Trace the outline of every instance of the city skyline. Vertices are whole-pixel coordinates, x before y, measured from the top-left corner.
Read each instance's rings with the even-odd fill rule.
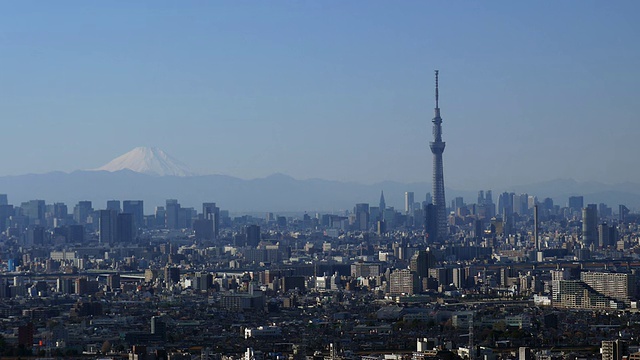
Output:
[[[523,3],[503,0],[487,3],[460,3],[364,1],[226,2],[189,1],[89,2],[67,0],[37,3],[0,3],[0,166],[0,358],[47,358],[311,360],[511,360],[614,360],[640,358],[640,170],[632,156],[640,150],[639,94],[638,2]]]
[[[638,76],[635,66],[640,55],[634,41],[639,29],[632,16],[640,5],[634,2],[566,4],[438,4],[411,2],[392,7],[383,2],[370,2],[365,6],[338,3],[262,4],[175,4],[161,2],[106,6],[73,2],[50,4],[2,4],[0,14],[0,52],[13,55],[0,59],[3,76],[0,86],[0,113],[7,135],[0,147],[1,176],[95,168],[137,146],[156,146],[190,164],[197,173],[222,174],[248,179],[283,173],[298,179],[320,178],[369,184],[381,181],[421,182],[431,178],[430,154],[424,143],[430,131],[431,69],[441,69],[445,86],[440,89],[447,113],[445,171],[448,186],[459,189],[502,188],[560,178],[611,183],[640,182],[640,172],[629,155],[640,150],[635,140],[640,125],[635,119]]]

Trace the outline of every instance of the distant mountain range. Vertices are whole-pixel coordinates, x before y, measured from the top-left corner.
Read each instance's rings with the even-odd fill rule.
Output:
[[[155,206],[163,206],[166,199],[177,198],[182,206],[200,209],[202,202],[215,202],[222,208],[235,213],[290,212],[338,212],[344,210],[352,210],[356,203],[368,203],[372,206],[378,206],[380,192],[384,191],[386,204],[402,210],[404,203],[404,191],[415,192],[415,201],[423,201],[427,192],[431,192],[431,184],[426,182],[414,183],[384,182],[368,185],[352,182],[345,182],[317,179],[297,180],[284,174],[276,174],[263,178],[248,180],[222,175],[194,175],[187,166],[159,149],[153,148],[136,148],[112,161],[98,170],[77,171],[70,173],[58,172],[0,177],[0,193],[8,194],[10,203],[18,205],[22,202],[35,199],[44,199],[47,203],[64,202],[71,208],[80,200],[93,200],[95,209],[106,208],[106,200],[145,200],[145,213],[152,213]],[[590,182],[579,182],[569,179],[559,179],[550,181],[513,187],[505,191],[535,195],[541,200],[550,196],[559,206],[565,206],[570,195],[583,195],[586,203],[605,203],[614,208],[623,203],[630,208],[640,208],[640,184],[628,183],[612,185]],[[446,188],[447,201],[461,195],[467,203],[476,203],[477,191],[464,191]],[[497,203],[501,189],[493,189],[493,200]]]
[[[414,183],[382,182],[370,185],[318,179],[297,180],[287,175],[276,174],[263,178],[248,180],[222,175],[190,176],[157,176],[138,173],[130,170],[110,171],[78,171],[70,173],[54,172],[50,173],[0,177],[0,193],[8,194],[10,202],[16,205],[31,199],[45,199],[47,203],[64,202],[71,208],[80,200],[92,200],[95,209],[104,208],[107,200],[116,199],[145,200],[146,213],[152,213],[154,206],[163,206],[166,199],[177,198],[182,206],[200,208],[202,202],[217,202],[221,208],[236,212],[258,213],[267,211],[278,212],[335,212],[343,210],[351,210],[356,203],[367,203],[377,207],[381,191],[384,191],[387,205],[402,209],[405,190],[415,192],[415,201],[423,201],[426,193],[431,191],[430,183]],[[579,183],[572,180],[556,180],[542,183],[513,187],[510,191],[535,195],[541,200],[545,197],[552,197],[557,205],[565,206],[569,195],[584,195],[586,203],[606,203],[614,208],[623,203],[630,208],[640,208],[640,184],[609,185],[590,183]],[[446,189],[448,201],[460,195],[470,204],[476,201],[477,192]],[[498,201],[499,191],[494,190],[494,202]]]
[[[163,206],[166,199],[177,198],[183,207],[201,207],[202,202],[217,202],[221,208],[236,212],[263,212],[336,211],[352,209],[355,203],[367,202],[374,206],[378,203],[381,190],[384,190],[388,205],[402,205],[404,191],[410,190],[422,195],[416,197],[416,201],[423,199],[430,186],[426,183],[410,184],[387,182],[372,185],[316,179],[298,180],[284,174],[275,174],[264,178],[248,180],[222,175],[190,176],[186,177],[174,176],[157,176],[138,173],[130,170],[110,171],[78,171],[70,173],[55,172],[44,174],[0,177],[0,193],[7,193],[11,203],[15,204],[32,199],[45,199],[47,203],[64,202],[71,206],[82,200],[90,200],[94,202],[94,208],[104,208],[108,199],[137,199],[145,201],[146,212],[150,213],[155,206]]]

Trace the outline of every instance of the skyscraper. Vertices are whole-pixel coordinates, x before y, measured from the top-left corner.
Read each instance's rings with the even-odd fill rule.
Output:
[[[21,203],[21,207],[25,216],[29,217],[29,223],[33,225],[44,225],[45,221],[45,214],[46,208],[44,200],[29,200],[31,201]]]
[[[380,199],[379,203],[379,207],[381,215],[381,220],[384,220],[384,213],[386,209],[386,205],[383,191],[381,191]]]
[[[176,199],[167,199],[166,202],[166,228],[171,229],[178,229],[180,205]]]
[[[429,250],[420,250],[413,255],[410,261],[410,270],[415,273],[421,278],[427,278],[429,275],[429,268],[433,266],[434,260],[432,255]]]
[[[176,283],[180,282],[180,268],[173,266],[166,266],[164,270],[165,278],[165,282],[168,284],[176,284]]]
[[[499,197],[498,209],[498,213],[502,215],[506,219],[506,215],[511,215],[513,212],[514,207],[513,204],[513,197],[516,195],[512,193],[503,192]]]
[[[260,227],[257,225],[252,224],[245,227],[246,245],[252,247],[256,247],[260,243],[261,237]]]
[[[624,223],[626,222],[626,218],[629,213],[629,209],[624,205],[619,205],[619,221],[620,223]]]
[[[80,201],[74,208],[74,212],[73,217],[75,222],[82,225],[87,223],[87,219],[91,212],[93,212],[92,203],[91,201]]]
[[[584,208],[582,210],[582,241],[585,247],[589,247],[598,241],[597,222],[598,222],[597,205],[593,204],[589,204]]]
[[[121,242],[127,244],[131,244],[136,237],[135,217],[134,214],[128,213],[117,214],[116,239],[116,241]]]
[[[538,235],[539,227],[539,222],[538,205],[536,204],[533,209],[534,209],[534,232],[533,230],[534,240],[535,250],[540,252],[539,233]]]
[[[108,200],[106,210],[113,210],[120,214],[121,211],[121,204],[119,200]]]
[[[99,242],[102,244],[114,244],[116,237],[117,221],[117,212],[114,210],[99,210],[99,222],[98,226],[99,232]]]
[[[129,213],[133,215],[134,227],[139,228],[144,225],[144,204],[142,200],[124,200],[123,203],[123,213]]]
[[[445,148],[445,142],[442,141],[442,120],[440,116],[438,84],[438,69],[435,72],[435,80],[436,84],[435,91],[435,97],[436,103],[435,112],[435,116],[432,121],[433,123],[433,131],[434,141],[430,143],[430,148],[433,155],[433,203],[436,208],[438,238],[442,239],[447,236],[446,206],[444,185],[443,162],[442,155]]]
[[[570,196],[569,199],[568,203],[568,207],[573,211],[580,211],[584,206],[584,197],[582,196]]]
[[[214,238],[217,238],[219,233],[220,219],[220,209],[216,205],[216,203],[203,203],[203,220],[210,220],[212,227],[212,231]]]
[[[413,211],[414,199],[414,192],[405,192],[405,214],[410,215],[411,215],[412,211]]]
[[[425,230],[427,234],[427,242],[431,243],[437,240],[438,229],[438,225],[437,210],[435,204],[428,204],[424,207],[425,215]]]
[[[364,231],[368,230],[369,226],[369,204],[365,203],[360,203],[355,205],[354,211],[356,218],[355,228],[358,230]]]

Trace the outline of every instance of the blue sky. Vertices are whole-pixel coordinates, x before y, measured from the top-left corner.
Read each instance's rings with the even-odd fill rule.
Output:
[[[86,1],[0,2],[0,176],[95,168],[137,146],[157,146],[202,173],[218,173],[253,179],[279,172],[298,178],[321,178],[371,183],[384,180],[408,182],[431,180],[432,159],[428,148],[433,114],[433,69],[440,69],[446,185],[461,189],[497,188],[558,178],[611,183],[640,180],[640,169],[635,158],[640,151],[640,90],[639,1],[479,2],[391,1],[136,1],[90,2]]]

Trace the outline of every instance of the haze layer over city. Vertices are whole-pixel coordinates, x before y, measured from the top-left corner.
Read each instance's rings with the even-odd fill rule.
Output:
[[[18,358],[322,360],[640,359],[640,233],[640,169],[636,164],[640,83],[638,2],[523,3],[502,1],[487,3],[386,2],[94,2],[0,3],[0,113],[3,134],[0,155],[0,356]]]

